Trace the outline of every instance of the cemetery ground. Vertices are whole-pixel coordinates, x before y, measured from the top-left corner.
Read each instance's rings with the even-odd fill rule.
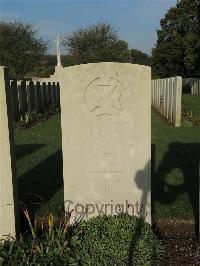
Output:
[[[195,264],[200,263],[196,252],[194,232],[198,214],[198,162],[200,155],[200,141],[199,126],[193,126],[187,123],[178,128],[171,126],[161,119],[156,112],[152,110],[152,211],[153,223],[156,224],[155,230],[162,239],[166,246],[166,257],[164,260],[167,264],[171,261],[172,265],[178,265],[177,262],[183,265],[189,265],[187,259],[190,258],[190,262]],[[50,210],[55,216],[59,216],[64,215],[63,194],[62,160],[60,115],[58,114],[46,121],[26,130],[16,129],[15,134],[18,176],[20,201],[26,203],[31,215],[35,215],[38,224],[42,222]],[[183,96],[184,103],[198,115],[198,110],[196,97],[187,96]]]
[[[192,114],[196,116],[200,116],[200,107],[199,109],[200,96],[191,96],[193,95],[184,94],[182,98],[183,102],[185,106],[188,111],[192,111]]]

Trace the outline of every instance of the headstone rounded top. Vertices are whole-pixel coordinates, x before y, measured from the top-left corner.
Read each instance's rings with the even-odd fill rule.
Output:
[[[90,68],[101,67],[101,65],[104,69],[104,67],[109,68],[117,67],[130,68],[135,68],[146,69],[150,69],[151,67],[143,65],[129,63],[115,62],[99,62],[95,63],[88,63],[76,65],[65,67],[62,69],[60,70],[63,71],[74,69],[74,70],[77,69],[77,70],[84,67],[87,68],[92,67]]]

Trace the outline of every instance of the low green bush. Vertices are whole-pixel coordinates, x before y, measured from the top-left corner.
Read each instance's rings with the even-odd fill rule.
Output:
[[[55,265],[70,265],[113,266],[134,265],[138,266],[157,265],[163,252],[163,248],[160,241],[156,238],[150,226],[144,220],[124,214],[109,216],[99,216],[72,226],[68,225],[69,220],[65,219],[56,226],[54,218],[51,213],[48,217],[48,222],[42,231],[37,230],[32,224],[27,210],[24,211],[29,225],[31,234],[22,237],[18,240],[10,239],[0,243],[0,265],[32,265],[36,266]]]
[[[163,248],[160,241],[155,236],[150,225],[147,224],[143,219],[134,217],[127,214],[119,214],[121,215],[107,216],[98,216],[87,221],[83,221],[79,224],[75,225],[71,230],[71,236],[70,246],[74,254],[79,265],[93,265],[97,266],[108,265],[116,266],[131,265],[156,265],[163,252]]]
[[[183,122],[187,121],[191,123],[194,126],[199,126],[200,124],[200,115],[193,115],[192,111],[188,111],[188,110],[184,104],[182,104],[182,118]]]
[[[44,110],[44,112],[43,113],[35,112],[37,111],[26,112],[23,118],[22,116],[20,121],[15,123],[15,127],[24,129],[32,127],[36,125],[41,122],[43,122],[50,118],[51,116],[57,114],[59,111],[60,113],[60,108],[53,104],[49,106],[48,109]]]

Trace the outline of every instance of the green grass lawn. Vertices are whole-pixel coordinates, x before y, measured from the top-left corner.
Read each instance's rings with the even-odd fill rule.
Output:
[[[182,97],[182,101],[184,105],[189,112],[192,111],[192,114],[195,116],[200,115],[200,96],[194,96],[186,94],[183,94]]]
[[[190,220],[197,216],[198,210],[198,182],[200,150],[200,127],[196,126],[184,126],[177,128],[170,126],[160,119],[155,112],[152,112],[152,188],[153,210],[154,219],[185,219]]]
[[[154,110],[152,113],[152,198],[153,216],[156,220],[161,219],[187,219],[191,220],[198,211],[198,167],[200,155],[200,127],[184,126],[178,129],[168,125],[158,117]],[[62,165],[61,138],[60,116],[59,114],[52,117],[47,121],[32,128],[24,130],[18,128],[15,132],[19,189],[20,200],[26,203],[29,209],[33,209],[33,213],[42,216],[46,211],[51,210],[55,215],[63,211],[63,188]],[[42,204],[43,201],[48,204]]]
[[[63,188],[62,165],[61,136],[60,114],[53,116],[48,120],[32,128],[26,129],[16,129],[15,132],[16,152],[17,160],[17,168],[19,188],[19,194],[20,200],[26,204],[29,209],[41,215],[46,211],[46,206],[55,214],[63,208]],[[43,204],[47,201],[47,205]]]

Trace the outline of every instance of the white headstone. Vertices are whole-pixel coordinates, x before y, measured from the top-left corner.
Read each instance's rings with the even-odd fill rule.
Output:
[[[19,226],[18,221],[17,183],[17,179],[15,165],[14,146],[13,127],[12,120],[11,99],[9,83],[8,75],[8,71],[5,67],[0,67],[0,239],[5,239],[9,235],[15,237]]]
[[[151,69],[145,66],[135,65],[127,63],[105,63],[87,64],[61,69],[60,81],[61,89],[60,88],[61,99],[63,160],[64,178],[64,191],[65,207],[66,211],[74,210],[72,214],[72,221],[83,216],[87,218],[101,214],[115,214],[123,211],[127,211],[131,214],[138,215],[144,215],[147,221],[151,222],[151,141]]]

